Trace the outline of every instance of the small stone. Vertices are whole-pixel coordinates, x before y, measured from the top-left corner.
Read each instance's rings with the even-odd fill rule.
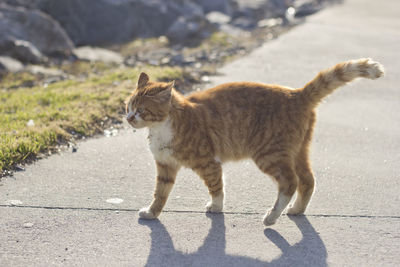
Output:
[[[162,35],[162,37],[161,35],[158,39],[159,42],[163,44],[167,44],[168,42],[168,38],[167,37]]]
[[[15,206],[22,205],[22,201],[18,200],[7,200],[6,202],[6,206],[7,205]]]
[[[35,126],[34,120],[32,119],[31,119],[27,122],[26,126],[31,127]]]
[[[13,58],[6,56],[0,56],[0,70],[5,69],[6,71],[15,72],[21,71],[24,67],[24,65],[19,61]]]
[[[212,11],[207,14],[206,17],[208,21],[214,24],[228,24],[231,19],[228,15],[224,14],[221,12],[216,11]]]
[[[123,202],[125,200],[118,198],[109,198],[111,199],[107,199],[106,202],[108,203],[115,204],[119,204]]]
[[[201,78],[202,82],[209,82],[210,80],[209,76],[204,76]]]
[[[18,171],[25,171],[25,168],[21,167],[23,166],[18,165],[16,167],[15,165],[15,170]]]
[[[162,59],[161,58],[161,63],[164,64],[168,64],[170,62],[170,58],[166,57]]]
[[[275,36],[271,33],[268,33],[266,37],[268,40],[272,40],[274,37]]]
[[[107,129],[103,131],[105,136],[107,137],[116,136],[118,134],[118,130],[113,128],[109,128],[111,129]]]
[[[34,224],[30,222],[23,224],[24,229],[25,228],[29,228],[33,227]]]
[[[35,75],[44,75],[49,77],[50,78],[46,79],[45,83],[50,84],[56,82],[57,82],[63,79],[63,77],[66,77],[66,75],[62,70],[56,69],[48,68],[38,65],[31,65],[26,68],[26,70]]]
[[[291,7],[290,7],[286,10],[285,14],[285,18],[289,21],[293,21],[296,14],[296,12],[295,8]]]
[[[282,24],[283,22],[282,18],[270,18],[272,19],[268,19],[260,20],[257,24],[257,26],[262,28],[267,27],[272,27],[277,26]]]
[[[98,47],[83,46],[77,48],[73,50],[73,52],[79,59],[84,60],[91,61],[93,62],[100,61],[108,63],[113,63],[122,64],[123,62],[123,58],[119,53],[106,49]]]
[[[104,134],[106,137],[110,137],[111,135],[111,131],[106,129],[105,131],[104,129]]]

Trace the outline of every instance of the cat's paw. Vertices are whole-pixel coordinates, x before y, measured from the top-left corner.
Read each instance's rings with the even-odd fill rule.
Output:
[[[268,213],[264,216],[263,220],[263,224],[266,226],[269,226],[275,224],[277,219],[280,217],[276,215],[273,211],[272,209],[271,211],[267,212]]]
[[[154,216],[156,215],[152,213],[148,207],[146,207],[139,210],[139,218],[144,219],[154,219],[158,216]]]
[[[210,201],[206,204],[206,208],[207,212],[217,213],[222,211],[223,207],[222,205],[214,203],[211,201]]]
[[[287,215],[300,215],[304,213],[305,212],[305,208],[297,206],[294,203],[294,205],[288,208],[286,212]]]
[[[303,209],[299,209],[294,207],[291,207],[287,209],[286,214],[289,215],[300,215],[304,213],[304,210]]]

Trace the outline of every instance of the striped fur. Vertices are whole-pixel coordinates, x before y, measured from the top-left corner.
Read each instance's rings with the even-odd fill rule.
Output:
[[[127,102],[127,119],[134,128],[148,127],[151,150],[156,161],[158,173],[153,203],[139,212],[141,218],[149,219],[156,218],[162,210],[174,183],[177,172],[181,166],[191,168],[201,177],[208,188],[211,198],[206,207],[209,212],[221,212],[224,195],[222,173],[222,162],[251,158],[262,172],[271,176],[277,182],[279,194],[274,207],[265,215],[264,225],[273,224],[287,206],[297,189],[298,194],[293,206],[286,211],[291,214],[300,214],[305,211],[314,190],[314,179],[309,160],[309,147],[315,122],[315,107],[323,98],[339,87],[358,77],[374,79],[383,75],[383,66],[366,58],[339,63],[332,68],[322,71],[310,82],[300,89],[293,89],[281,86],[247,82],[226,83],[213,88],[184,97],[173,88],[173,83],[152,82],[144,72],[140,75],[138,85]]]

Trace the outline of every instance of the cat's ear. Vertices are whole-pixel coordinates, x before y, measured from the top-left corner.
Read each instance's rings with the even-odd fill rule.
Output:
[[[171,81],[166,88],[158,93],[155,97],[155,101],[160,102],[165,102],[170,100],[171,98],[171,93],[174,86],[174,81]]]
[[[149,77],[146,73],[142,72],[139,77],[137,85],[137,88],[140,88],[145,86],[149,81]]]

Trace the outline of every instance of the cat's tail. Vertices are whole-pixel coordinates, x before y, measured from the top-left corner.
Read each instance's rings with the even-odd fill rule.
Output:
[[[363,59],[352,60],[340,63],[331,68],[321,71],[313,80],[308,83],[300,90],[300,94],[304,101],[309,103],[313,106],[315,106],[325,97],[331,93],[337,88],[355,79],[360,77],[372,79],[376,79],[384,75],[384,68],[379,62],[375,62],[368,58],[361,58]]]

